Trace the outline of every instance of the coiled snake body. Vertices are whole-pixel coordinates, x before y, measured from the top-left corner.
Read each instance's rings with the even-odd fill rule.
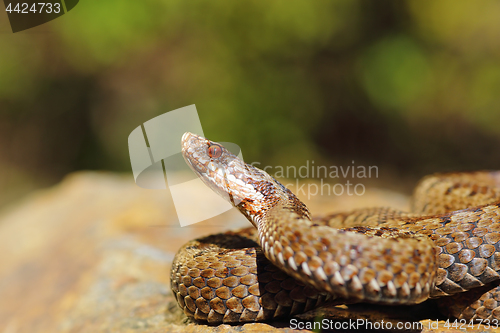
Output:
[[[417,304],[429,298],[447,298],[443,303],[450,315],[466,319],[500,319],[500,290],[496,289],[500,276],[500,172],[486,172],[443,174],[424,178],[416,189],[412,214],[386,209],[365,209],[331,215],[320,219],[311,219],[308,209],[294,194],[265,172],[243,162],[219,144],[187,132],[182,139],[182,152],[185,159],[196,174],[211,188],[230,202],[248,218],[255,228],[210,236],[189,242],[177,253],[172,267],[171,286],[179,304],[188,316],[213,323],[246,322],[264,320],[295,314],[311,309],[329,300],[341,303],[364,302],[382,304]]]

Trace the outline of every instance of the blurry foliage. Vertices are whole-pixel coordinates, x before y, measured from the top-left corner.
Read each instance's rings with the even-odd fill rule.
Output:
[[[38,49],[34,48],[30,53],[25,50],[32,48],[34,43],[25,36],[21,36],[17,39],[12,36],[1,36],[0,41],[0,99],[13,100],[20,99],[24,99],[27,93],[30,93],[33,88],[33,76],[37,74],[37,70],[40,65],[41,55]],[[11,110],[2,110],[2,112],[8,112]]]
[[[316,159],[316,165],[352,163],[378,165],[382,176],[411,181],[427,172],[481,168],[500,168],[500,155],[495,153],[500,141],[500,61],[500,5],[497,1],[455,2],[450,0],[378,1],[327,0],[263,1],[127,1],[110,0],[103,2],[81,2],[71,12],[47,24],[20,33],[10,34],[5,21],[0,24],[0,112],[0,185],[2,189],[0,204],[31,188],[52,184],[69,172],[81,169],[103,169],[130,171],[127,142],[128,134],[140,124],[162,113],[196,103],[205,133],[210,139],[235,142],[241,146],[246,160],[272,165],[303,165],[307,159]]]
[[[362,57],[359,71],[363,85],[372,103],[382,111],[387,110],[394,112],[404,112],[420,101],[427,99],[432,92],[432,72],[428,59],[421,48],[414,42],[405,36],[398,37],[389,37],[383,40],[379,40],[371,47],[366,52]]]

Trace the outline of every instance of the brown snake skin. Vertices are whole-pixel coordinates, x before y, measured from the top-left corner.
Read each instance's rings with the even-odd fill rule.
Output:
[[[446,313],[461,319],[500,319],[500,289],[496,288],[500,279],[500,172],[485,172],[442,174],[425,177],[415,189],[412,213],[404,213],[385,208],[356,210],[348,213],[339,213],[311,220],[307,208],[287,189],[264,171],[244,163],[219,144],[187,132],[182,139],[182,150],[185,159],[198,176],[211,188],[229,201],[247,217],[255,228],[205,237],[188,243],[177,253],[172,267],[171,286],[179,304],[187,316],[212,323],[226,323],[260,321],[301,313],[330,300],[340,303],[364,302],[382,304],[417,304],[429,298],[441,298],[441,307]]]

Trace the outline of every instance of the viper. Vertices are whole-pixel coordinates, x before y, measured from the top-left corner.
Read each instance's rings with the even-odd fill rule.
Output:
[[[182,138],[182,153],[187,163],[203,182],[239,210],[254,227],[205,237],[186,243],[175,256],[171,273],[171,288],[186,316],[211,323],[226,323],[263,321],[304,312],[330,301],[337,303],[352,303],[361,302],[392,305],[417,304],[431,298],[441,298],[446,312],[460,319],[500,319],[500,290],[496,287],[500,280],[500,172],[480,172],[437,174],[424,178],[415,189],[412,212],[406,213],[387,208],[368,208],[313,218],[308,209],[292,192],[267,173],[243,161],[219,144],[192,133],[185,133]]]

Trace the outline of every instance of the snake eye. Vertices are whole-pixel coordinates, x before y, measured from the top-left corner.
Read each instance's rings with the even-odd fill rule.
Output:
[[[222,148],[218,145],[213,144],[208,147],[208,155],[212,158],[219,158],[222,154]]]

